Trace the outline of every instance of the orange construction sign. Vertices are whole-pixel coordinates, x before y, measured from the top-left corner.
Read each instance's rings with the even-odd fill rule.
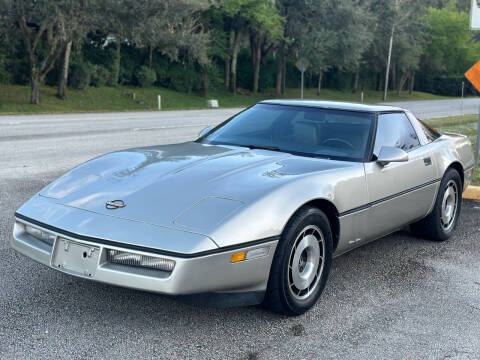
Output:
[[[476,89],[476,90],[480,92],[480,61],[479,61],[465,73],[465,76]]]

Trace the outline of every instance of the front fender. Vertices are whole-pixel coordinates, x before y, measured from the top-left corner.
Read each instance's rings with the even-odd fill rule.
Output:
[[[340,169],[296,176],[290,180],[271,190],[255,201],[247,203],[232,216],[214,229],[209,235],[220,247],[236,245],[244,242],[273,237],[281,235],[285,226],[293,214],[303,205],[313,200],[324,199],[332,203],[341,212],[364,205],[368,200],[363,164],[355,162],[353,165]]]

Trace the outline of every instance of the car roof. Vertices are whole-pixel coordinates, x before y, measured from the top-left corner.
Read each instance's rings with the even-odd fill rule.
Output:
[[[308,100],[300,100],[291,99],[287,100],[266,100],[259,103],[262,104],[285,105],[296,106],[315,107],[320,108],[340,110],[354,111],[369,112],[393,112],[404,111],[404,109],[398,107],[383,105],[371,104],[369,105],[351,102],[330,101]]]

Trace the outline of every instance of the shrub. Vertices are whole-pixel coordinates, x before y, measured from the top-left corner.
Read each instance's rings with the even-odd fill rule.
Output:
[[[149,68],[145,66],[142,66],[136,71],[135,76],[136,80],[141,87],[149,87],[153,85],[156,82],[157,78],[156,72],[152,69]]]
[[[476,91],[466,78],[462,76],[443,76],[441,77],[437,77],[433,79],[433,93],[436,94],[450,96],[461,96],[461,84],[463,80],[465,82],[464,95],[467,96],[473,95],[477,95]]]
[[[95,65],[92,72],[91,79],[91,85],[97,87],[102,87],[106,85],[109,81],[111,78],[111,74],[109,70],[103,66],[99,65]]]
[[[73,88],[81,90],[87,88],[91,81],[92,72],[93,68],[91,64],[87,62],[79,61],[80,62],[75,62],[71,65],[70,69],[68,85]]]
[[[418,83],[419,87],[418,90],[423,91],[429,92],[434,94],[448,96],[461,96],[461,85],[463,80],[465,84],[464,93],[465,96],[476,96],[477,94],[476,90],[469,82],[465,77],[460,75],[461,76],[426,76],[419,79]]]
[[[0,49],[0,83],[5,83],[9,82],[9,75],[6,69],[5,65],[5,61],[6,57],[1,48]]]
[[[201,75],[193,66],[189,66],[178,63],[173,63],[169,68],[169,88],[172,88],[173,90],[190,93],[191,91],[201,89]]]

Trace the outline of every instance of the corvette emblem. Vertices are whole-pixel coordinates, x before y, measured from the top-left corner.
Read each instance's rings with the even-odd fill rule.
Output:
[[[112,200],[114,201],[110,201],[106,202],[106,208],[111,210],[114,209],[123,208],[126,206],[124,202],[125,201],[119,200]]]

